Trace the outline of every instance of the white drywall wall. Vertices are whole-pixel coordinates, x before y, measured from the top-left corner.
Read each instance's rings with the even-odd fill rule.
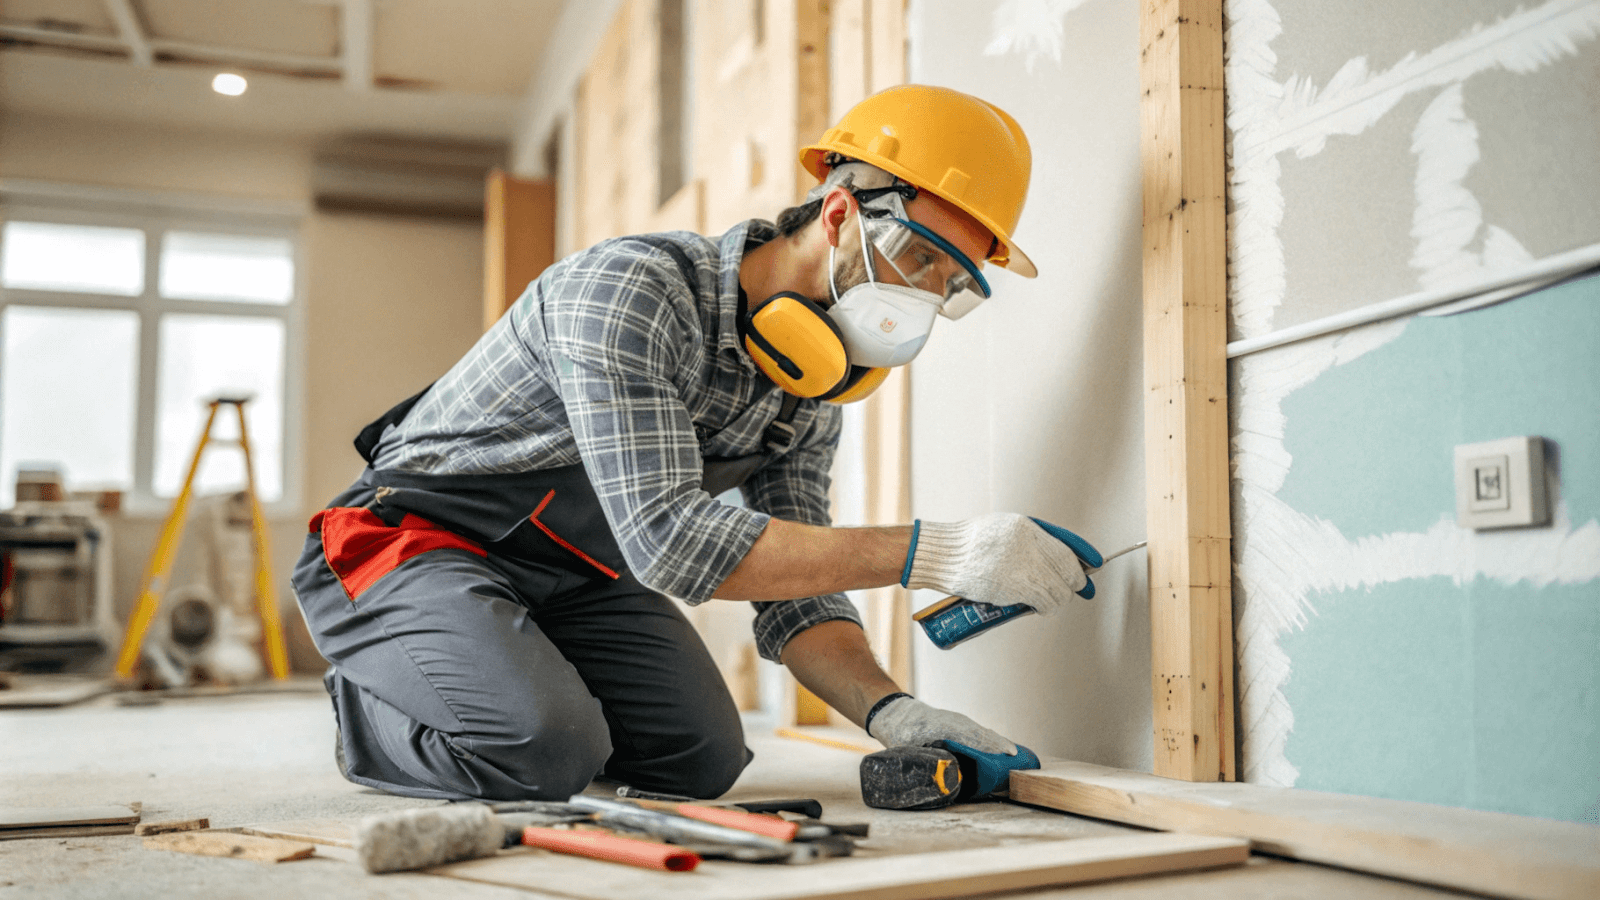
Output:
[[[912,366],[913,511],[918,518],[949,521],[993,511],[1020,511],[1070,527],[1109,552],[1144,538],[1141,312],[1138,7],[1132,0],[1008,0],[995,4],[913,0],[910,7],[910,80],[960,89],[987,99],[1014,115],[1030,137],[1035,161],[1028,205],[1015,236],[1042,272],[1033,282],[995,270],[993,299],[960,322],[941,322],[927,349]],[[964,711],[1040,753],[1133,768],[1151,766],[1148,600],[1143,552],[1118,561],[1095,577],[1099,595],[1052,616],[1024,618],[947,652],[916,636],[917,693],[927,701]],[[914,601],[917,608],[940,597],[921,591]]]

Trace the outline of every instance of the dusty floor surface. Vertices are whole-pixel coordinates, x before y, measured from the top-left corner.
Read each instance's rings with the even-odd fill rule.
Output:
[[[153,705],[125,706],[127,696],[113,695],[58,709],[0,709],[0,807],[59,807],[141,802],[144,822],[207,816],[215,829],[312,818],[337,818],[354,823],[364,815],[434,803],[387,795],[343,781],[331,761],[334,732],[328,700],[314,680],[288,691],[164,700]],[[523,890],[419,874],[367,875],[352,863],[325,857],[274,865],[145,849],[139,838],[128,835],[0,841],[0,898],[350,897],[399,898],[528,898]],[[1128,833],[1122,826],[1001,803],[974,804],[931,813],[891,813],[863,807],[856,782],[859,753],[777,738],[761,720],[750,720],[747,740],[757,757],[728,798],[815,797],[832,821],[871,821],[872,833],[859,855],[874,856]],[[1405,897],[1440,896],[1435,891],[1313,866],[1261,860],[1243,869],[1141,879],[1072,889],[1072,897],[1158,897],[1180,890],[1192,897],[1356,896]],[[1054,897],[1063,890],[1026,893],[1029,897]]]

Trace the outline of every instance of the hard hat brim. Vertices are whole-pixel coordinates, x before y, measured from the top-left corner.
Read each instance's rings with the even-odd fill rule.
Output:
[[[996,263],[1011,272],[1026,278],[1036,278],[1039,272],[1032,260],[1018,247],[1013,243],[1007,243],[1008,257],[1005,261],[996,261]]]

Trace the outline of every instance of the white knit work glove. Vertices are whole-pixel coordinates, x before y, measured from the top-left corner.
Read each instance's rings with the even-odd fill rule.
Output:
[[[1027,517],[1012,513],[996,513],[956,523],[920,522],[905,585],[913,589],[929,588],[999,607],[1023,602],[1043,614],[1051,613],[1076,592],[1085,587],[1088,577],[1078,556],[1068,546]]]
[[[926,746],[940,740],[954,741],[984,753],[999,753],[1013,755],[1018,751],[1014,743],[962,714],[934,707],[903,693],[877,711],[867,722],[869,734],[887,747]]]

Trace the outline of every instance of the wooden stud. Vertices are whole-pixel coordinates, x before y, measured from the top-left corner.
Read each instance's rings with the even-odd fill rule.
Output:
[[[830,64],[830,12],[828,0],[795,0],[795,25],[794,64],[797,89],[792,147],[785,146],[780,157],[783,163],[782,171],[792,171],[794,175],[793,201],[798,202],[815,184],[815,179],[794,161],[798,147],[815,140],[832,124],[829,107],[830,86],[833,76]]]
[[[1224,135],[1221,0],[1141,0],[1141,107],[1143,172],[1145,411],[1154,723],[1155,774],[1192,781],[1233,780],[1235,771],[1226,361]]]
[[[487,177],[484,217],[485,263],[484,329],[491,327],[539,274],[555,260],[555,190],[553,181],[519,179],[497,169]]]
[[[1009,794],[1014,801],[1137,826],[1250,839],[1258,849],[1271,854],[1498,896],[1534,898],[1589,898],[1600,896],[1600,830],[1588,825],[1417,803],[1245,784],[1197,784],[1077,762],[1046,760],[1041,770],[1011,773]]]

